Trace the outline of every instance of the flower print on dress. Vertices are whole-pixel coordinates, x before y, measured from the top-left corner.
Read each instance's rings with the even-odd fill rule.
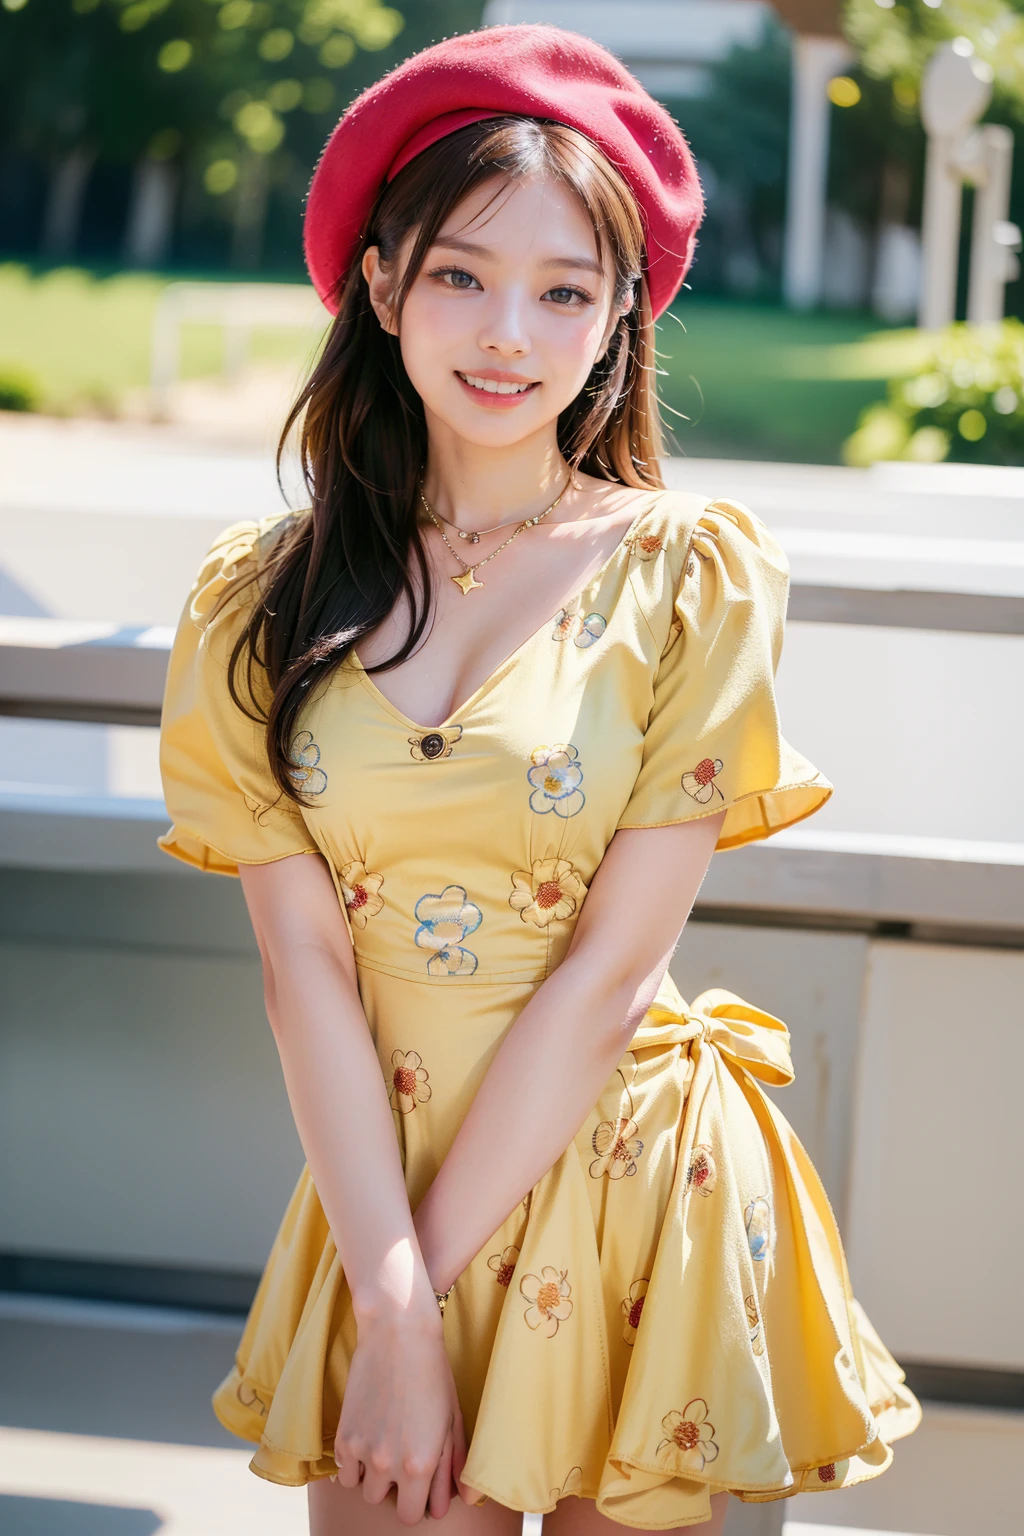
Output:
[[[763,1329],[756,1298],[752,1293],[744,1297],[744,1305],[748,1326],[752,1351],[754,1355],[759,1356],[764,1355]]]
[[[549,1498],[553,1502],[557,1502],[560,1498],[570,1496],[582,1496],[583,1475],[581,1466],[575,1466],[568,1473],[561,1487],[550,1490]]]
[[[587,887],[569,860],[555,858],[533,861],[530,872],[516,870],[512,875],[513,891],[509,898],[510,907],[519,912],[522,921],[544,928],[555,921],[566,919],[575,912],[587,894]]]
[[[384,881],[383,874],[368,871],[362,861],[354,860],[343,865],[339,872],[344,904],[350,920],[355,928],[364,929],[369,918],[378,914],[386,904],[379,893]]]
[[[553,812],[564,819],[574,816],[583,808],[585,797],[580,787],[583,779],[583,771],[578,759],[578,751],[572,744],[563,744],[534,748],[527,777],[532,790],[529,801],[531,810],[538,814]]]
[[[534,1330],[543,1328],[546,1337],[551,1338],[557,1333],[560,1322],[565,1321],[572,1313],[571,1287],[567,1279],[567,1271],[559,1271],[551,1266],[544,1266],[539,1277],[533,1274],[524,1274],[520,1281],[520,1293],[528,1303],[524,1316],[527,1326]]]
[[[663,540],[659,536],[648,534],[636,534],[628,539],[626,547],[632,556],[646,562],[654,559],[664,548]]]
[[[267,1405],[255,1390],[244,1381],[240,1381],[236,1387],[236,1398],[242,1406],[253,1411],[263,1418],[267,1415]]]
[[[427,1102],[431,1096],[428,1073],[422,1064],[422,1057],[415,1051],[405,1052],[396,1049],[392,1054],[392,1082],[389,1094],[390,1103],[403,1114],[412,1112],[418,1104]]]
[[[613,1180],[635,1175],[637,1168],[637,1161],[643,1150],[644,1142],[635,1135],[638,1128],[635,1119],[621,1118],[600,1122],[593,1133],[592,1144],[596,1157],[589,1167],[590,1177],[597,1178],[606,1176]]]
[[[515,1245],[508,1245],[500,1253],[491,1255],[487,1261],[488,1266],[495,1274],[495,1278],[498,1285],[507,1288],[511,1281],[520,1252],[519,1248]]]
[[[607,621],[601,614],[594,612],[584,615],[577,611],[570,611],[564,608],[559,611],[555,619],[551,637],[553,641],[564,642],[571,638],[578,649],[586,649],[595,643],[604,633],[607,627]]]
[[[453,746],[461,739],[463,732],[462,725],[434,728],[408,738],[411,756],[415,762],[429,762],[444,759],[451,756]]]
[[[288,761],[292,765],[288,770],[288,776],[302,795],[319,796],[327,788],[328,776],[318,765],[320,760],[320,750],[309,730],[302,730],[293,738],[288,753]]]
[[[466,888],[451,883],[438,894],[426,894],[417,901],[414,912],[419,924],[413,939],[417,946],[432,952],[427,964],[427,973],[432,976],[460,976],[474,974],[478,964],[477,956],[462,945],[462,940],[480,926],[483,914],[476,904],[468,900]]]
[[[748,1242],[752,1259],[756,1262],[761,1262],[770,1256],[774,1245],[773,1219],[771,1202],[766,1195],[751,1200],[745,1208],[744,1219]]]
[[[717,1459],[719,1448],[713,1438],[715,1429],[708,1419],[708,1406],[705,1400],[698,1398],[688,1402],[682,1411],[674,1410],[662,1418],[662,1429],[666,1437],[658,1445],[656,1455],[664,1464],[685,1472],[702,1472],[706,1464]]]
[[[693,1189],[702,1196],[709,1197],[713,1192],[717,1179],[717,1168],[711,1147],[706,1144],[696,1144],[692,1150],[687,1170],[686,1181],[686,1191]]]
[[[640,1278],[633,1282],[626,1297],[621,1301],[621,1310],[624,1316],[623,1329],[623,1339],[629,1345],[634,1345],[650,1281],[646,1278]]]
[[[723,770],[723,760],[706,758],[700,761],[692,771],[684,772],[681,777],[681,786],[685,792],[701,804],[709,803],[716,795],[724,800],[722,792],[714,782],[715,777]]]

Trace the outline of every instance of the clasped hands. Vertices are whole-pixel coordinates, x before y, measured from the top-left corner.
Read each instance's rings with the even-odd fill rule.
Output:
[[[466,1457],[465,1433],[453,1375],[445,1347],[441,1315],[430,1291],[422,1302],[418,1297],[405,1308],[386,1307],[359,1321],[358,1343],[350,1365],[335,1446],[338,1482],[347,1489],[361,1485],[366,1503],[380,1504],[395,1486],[397,1517],[402,1524],[415,1525],[426,1515],[440,1520],[448,1513],[453,1493],[469,1503],[479,1502],[479,1495],[460,1484]]]

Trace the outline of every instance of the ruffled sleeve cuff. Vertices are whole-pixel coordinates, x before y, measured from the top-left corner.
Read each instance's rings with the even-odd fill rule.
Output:
[[[734,502],[716,501],[704,509],[685,555],[673,612],[672,631],[658,673],[640,773],[618,826],[625,828],[676,824],[726,811],[718,848],[728,849],[767,837],[815,813],[832,794],[832,786],[781,734],[773,679],[781,648],[788,589],[788,568],[782,551],[758,519]]]

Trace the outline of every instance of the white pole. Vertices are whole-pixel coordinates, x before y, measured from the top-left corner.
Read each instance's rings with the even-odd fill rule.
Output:
[[[959,171],[954,164],[957,140],[953,135],[929,135],[927,153],[922,228],[923,265],[918,323],[923,329],[939,329],[952,322],[956,311],[956,291],[962,199],[962,186]]]
[[[975,144],[969,132],[988,106],[992,93],[992,69],[974,56],[972,43],[966,38],[959,38],[935,50],[922,78],[921,115],[928,138],[922,232],[923,256],[919,324],[924,329],[939,329],[955,319],[956,288],[963,179],[970,174]]]
[[[1016,275],[1012,242],[1012,230],[1008,223],[1014,137],[1011,129],[1001,125],[987,124],[979,130],[982,143],[982,172],[976,191],[974,205],[967,312],[967,320],[975,324],[995,324],[1003,319],[1005,300],[1005,283]]]
[[[785,303],[796,309],[811,309],[821,299],[828,162],[830,105],[827,94],[828,80],[848,63],[852,53],[845,41],[833,37],[796,35],[793,40],[792,98],[783,284]]]

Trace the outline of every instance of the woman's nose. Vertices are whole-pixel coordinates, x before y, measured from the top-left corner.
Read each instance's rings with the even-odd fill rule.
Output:
[[[479,339],[481,347],[505,358],[521,357],[530,351],[531,345],[526,323],[524,295],[513,292],[493,296]]]

